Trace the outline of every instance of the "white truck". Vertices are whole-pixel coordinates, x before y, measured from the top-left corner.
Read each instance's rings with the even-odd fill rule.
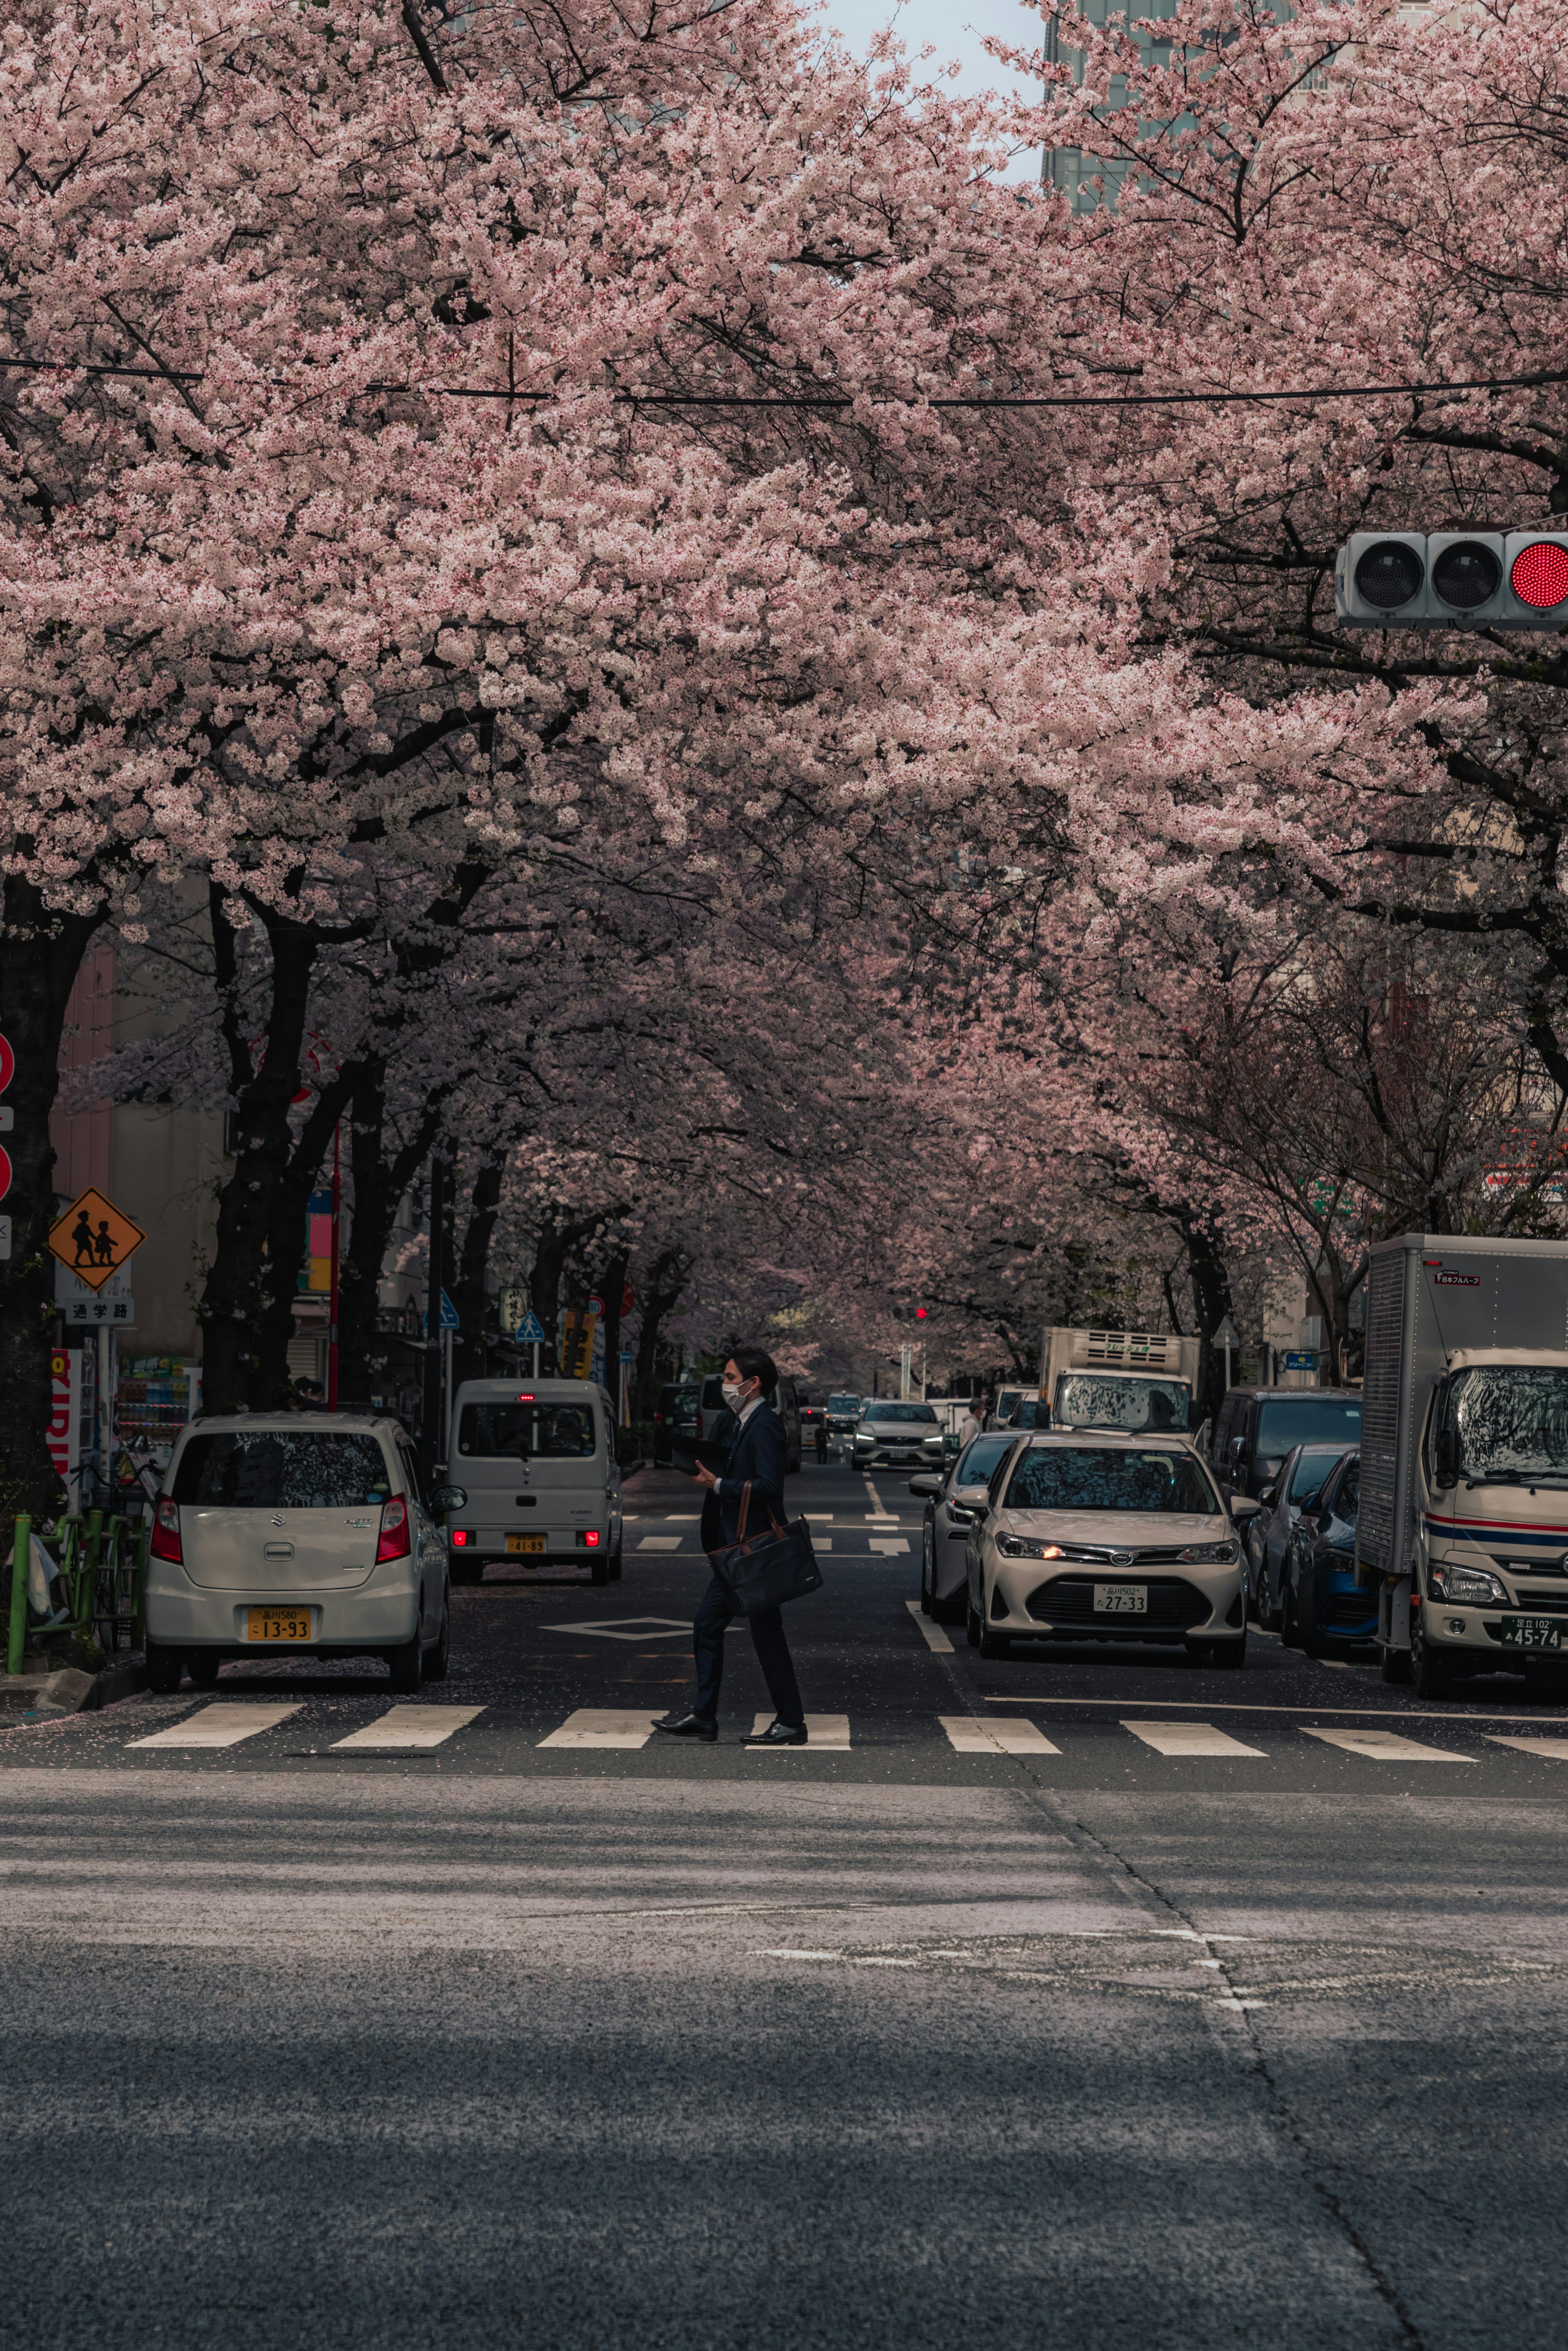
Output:
[[[1467,1671],[1563,1667],[1568,1640],[1568,1242],[1407,1234],[1373,1248],[1368,1280],[1355,1575],[1378,1590],[1378,1639],[1386,1681],[1412,1681],[1422,1697],[1444,1696]]]
[[[1199,1341],[1173,1334],[1047,1327],[1042,1337],[1040,1396],[1050,1404],[1052,1427],[1092,1427],[1139,1433],[1158,1430],[1187,1434],[1198,1374]]]

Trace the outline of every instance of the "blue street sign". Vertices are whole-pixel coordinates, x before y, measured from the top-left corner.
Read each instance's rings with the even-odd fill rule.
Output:
[[[1292,1371],[1315,1370],[1317,1366],[1317,1355],[1315,1352],[1287,1352],[1283,1357],[1284,1369]]]
[[[538,1317],[530,1310],[517,1328],[515,1333],[515,1343],[523,1344],[544,1344],[545,1334]]]
[[[459,1319],[456,1311],[443,1288],[441,1292],[440,1329],[443,1332],[457,1332],[460,1328]]]
[[[624,1348],[619,1351],[619,1361],[623,1364],[629,1364],[635,1361],[635,1351],[629,1348]]]

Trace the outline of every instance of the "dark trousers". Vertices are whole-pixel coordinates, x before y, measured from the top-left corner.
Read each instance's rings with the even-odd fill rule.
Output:
[[[716,1719],[722,1676],[725,1627],[741,1614],[728,1588],[715,1573],[697,1610],[693,1623],[693,1651],[697,1670],[698,1688],[691,1710],[707,1721]],[[792,1728],[804,1722],[804,1711],[783,1623],[782,1610],[774,1609],[752,1615],[748,1620],[755,1652],[778,1719]]]

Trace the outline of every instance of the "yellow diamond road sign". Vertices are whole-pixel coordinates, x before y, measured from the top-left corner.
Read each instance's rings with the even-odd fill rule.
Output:
[[[54,1224],[50,1231],[49,1247],[63,1265],[93,1290],[98,1290],[125,1264],[146,1238],[142,1229],[96,1189],[89,1186]]]

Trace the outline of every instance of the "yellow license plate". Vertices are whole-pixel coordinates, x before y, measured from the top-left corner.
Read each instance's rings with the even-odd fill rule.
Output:
[[[507,1550],[509,1554],[542,1554],[545,1547],[545,1541],[543,1535],[526,1534],[509,1534],[507,1538]]]
[[[312,1636],[309,1609],[281,1611],[252,1606],[248,1611],[247,1636],[251,1641],[277,1642],[308,1641]]]

